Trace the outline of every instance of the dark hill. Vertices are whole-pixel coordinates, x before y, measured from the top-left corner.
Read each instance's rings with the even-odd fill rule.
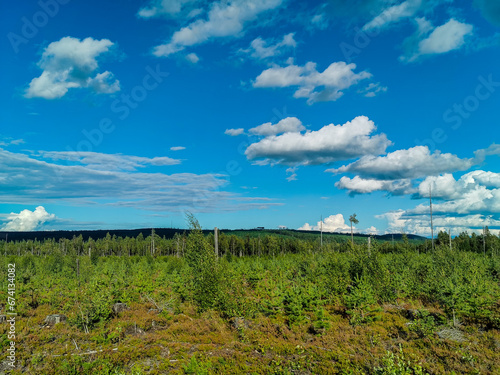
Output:
[[[151,228],[144,228],[142,229],[102,230],[51,231],[11,232],[0,231],[0,240],[16,241],[31,240],[37,240],[42,241],[46,239],[54,239],[57,241],[62,238],[71,239],[80,235],[86,240],[90,237],[95,240],[105,238],[108,232],[111,236],[136,238],[141,233],[145,238],[151,234]],[[320,235],[320,231],[313,231],[265,229],[241,229],[235,230],[221,229],[220,231],[226,234],[233,234],[241,237],[246,236],[252,237],[270,234],[275,234],[287,237],[301,238],[308,237],[316,237]],[[176,233],[188,232],[188,230],[172,228],[154,228],[156,234],[162,237],[169,238],[173,238]],[[372,238],[382,241],[402,241],[402,234],[372,235]],[[338,240],[342,242],[350,239],[350,234],[340,233],[330,233],[324,232],[322,237]],[[427,238],[415,235],[407,234],[408,239],[414,241],[423,241]],[[367,239],[368,235],[364,234],[354,234],[355,237],[361,240]],[[213,231],[211,230],[204,230],[205,235]]]

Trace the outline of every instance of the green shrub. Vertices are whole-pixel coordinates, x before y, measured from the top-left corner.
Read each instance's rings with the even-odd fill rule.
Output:
[[[356,286],[352,288],[351,293],[345,296],[346,312],[349,316],[349,320],[352,325],[360,325],[373,322],[380,319],[380,313],[382,310],[378,304],[374,294],[373,288],[371,286],[364,278],[356,278],[355,282]]]
[[[204,235],[198,222],[193,215],[188,214],[187,218],[191,229],[186,241],[186,250],[185,255],[187,264],[190,268],[193,287],[193,294],[192,296],[200,311],[203,311],[217,307],[222,293],[220,269],[214,250]]]
[[[210,370],[212,366],[211,362],[206,362],[204,363],[201,359],[197,359],[197,356],[192,356],[189,363],[188,364],[183,366],[184,372],[185,374],[204,375],[208,375]]]
[[[382,360],[382,366],[374,369],[376,375],[429,375],[425,371],[421,365],[414,364],[406,358],[400,345],[399,352],[395,354],[388,351],[386,355]]]
[[[417,334],[421,338],[427,337],[433,334],[436,328],[436,322],[433,316],[431,316],[427,310],[418,310],[416,312],[414,321],[409,325],[409,330]]]
[[[95,327],[98,323],[106,321],[110,319],[112,314],[111,306],[113,302],[112,296],[110,290],[106,288],[102,282],[101,283],[93,281],[78,298],[78,299],[75,303],[73,316],[69,318],[70,323],[85,331],[88,331]]]

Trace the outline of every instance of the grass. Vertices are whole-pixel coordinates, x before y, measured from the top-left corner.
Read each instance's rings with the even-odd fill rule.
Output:
[[[418,253],[411,251],[383,254],[374,246],[369,254],[360,246],[348,252],[327,252],[277,255],[272,257],[221,258],[216,266],[210,264],[217,277],[204,279],[197,275],[185,260],[172,257],[99,257],[93,261],[87,257],[79,257],[80,275],[76,276],[76,256],[10,256],[1,258],[0,302],[7,300],[6,264],[16,263],[17,276],[16,289],[18,319],[16,329],[17,364],[11,374],[336,374],[498,374],[498,351],[500,347],[500,263],[496,257],[484,257],[468,252],[451,252],[444,248],[432,253]],[[196,296],[196,283],[217,283],[217,288],[208,304]],[[8,324],[0,323],[0,362],[5,361]],[[444,329],[458,329],[466,340],[456,341],[441,338],[436,334]],[[44,322],[46,315],[66,314],[68,321],[48,327]],[[130,308],[116,315],[111,312],[112,305],[117,302],[126,303]],[[202,256],[194,264],[202,271],[205,264]]]

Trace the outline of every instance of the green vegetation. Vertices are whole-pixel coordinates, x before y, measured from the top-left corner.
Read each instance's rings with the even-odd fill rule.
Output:
[[[433,252],[428,243],[372,241],[370,249],[358,241],[326,242],[321,249],[317,239],[287,238],[278,234],[258,236],[219,236],[219,259],[215,255],[213,234],[203,234],[195,217],[188,216],[192,231],[170,239],[145,237],[131,238],[108,237],[97,241],[84,239],[8,242],[0,241],[0,300],[3,307],[7,301],[7,264],[16,263],[17,337],[17,367],[12,374],[333,374],[497,374],[500,339],[500,239],[487,232],[485,238],[463,234],[452,240],[451,250],[448,235],[440,234]],[[6,358],[8,324],[0,323],[0,362]],[[43,321],[49,314],[65,314],[68,321],[49,326]],[[112,310],[115,303],[125,303],[129,308],[117,313]]]

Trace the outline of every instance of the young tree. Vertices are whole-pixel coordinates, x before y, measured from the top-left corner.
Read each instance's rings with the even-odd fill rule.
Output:
[[[186,218],[190,228],[186,241],[186,247],[185,258],[187,263],[191,270],[191,275],[193,283],[193,297],[200,310],[204,311],[211,308],[215,308],[219,302],[221,295],[221,287],[220,283],[221,279],[220,271],[216,255],[212,246],[204,235],[197,219],[191,213],[187,213]]]
[[[351,215],[349,219],[351,227],[351,238],[352,246],[354,246],[353,237],[353,223],[358,225],[359,221],[356,217],[356,215],[355,213]]]

